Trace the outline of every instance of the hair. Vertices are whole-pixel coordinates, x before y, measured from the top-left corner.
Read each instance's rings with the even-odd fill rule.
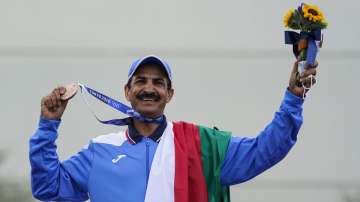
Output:
[[[148,65],[154,65],[160,68],[163,74],[164,73],[166,76],[166,80],[168,89],[171,89],[172,87],[172,83],[164,67],[158,64],[150,62],[145,62],[139,66],[134,73],[129,79],[126,85],[130,90],[131,86],[131,82],[133,78],[134,74],[135,76],[136,74],[140,68],[145,66]]]

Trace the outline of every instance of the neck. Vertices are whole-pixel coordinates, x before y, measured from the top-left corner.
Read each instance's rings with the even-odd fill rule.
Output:
[[[159,125],[158,124],[148,123],[144,123],[144,122],[133,119],[133,122],[134,126],[137,130],[142,136],[147,137],[154,133],[156,129],[157,129]]]

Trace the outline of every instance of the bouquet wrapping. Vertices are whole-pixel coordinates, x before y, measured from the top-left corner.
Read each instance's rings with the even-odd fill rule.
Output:
[[[319,48],[321,48],[323,42],[323,38],[321,30],[326,28],[328,24],[321,10],[316,6],[303,3],[296,9],[290,9],[287,13],[284,18],[284,23],[285,27],[295,30],[299,30],[299,32],[286,30],[285,33],[285,44],[293,44],[293,52],[295,56],[299,61],[298,66],[298,78],[301,76],[299,76],[309,65],[311,66],[315,65],[316,58]]]

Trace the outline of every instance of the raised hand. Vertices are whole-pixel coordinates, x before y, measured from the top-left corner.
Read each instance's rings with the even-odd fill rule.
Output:
[[[66,88],[62,86],[55,88],[50,94],[42,98],[41,103],[41,116],[47,119],[52,120],[60,120],[66,107],[68,100],[64,100],[60,97],[65,94],[66,90]]]
[[[301,82],[299,86],[298,83],[299,81],[297,80],[298,70],[297,68],[299,60],[298,62],[297,60],[294,64],[290,77],[289,83],[289,87],[288,89],[294,94],[300,97],[304,97],[302,96],[308,91],[310,87],[316,83],[316,80],[314,76],[316,75],[317,71],[316,69],[318,65],[317,61],[316,64],[312,66],[308,66],[300,76],[300,82]],[[306,88],[306,89],[302,86],[304,85]]]

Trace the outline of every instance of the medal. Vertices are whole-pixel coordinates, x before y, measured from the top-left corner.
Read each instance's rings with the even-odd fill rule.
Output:
[[[78,84],[74,83],[70,84],[69,84],[65,86],[66,91],[65,92],[61,97],[61,99],[65,101],[66,100],[68,100],[74,97],[78,91],[79,87]]]

